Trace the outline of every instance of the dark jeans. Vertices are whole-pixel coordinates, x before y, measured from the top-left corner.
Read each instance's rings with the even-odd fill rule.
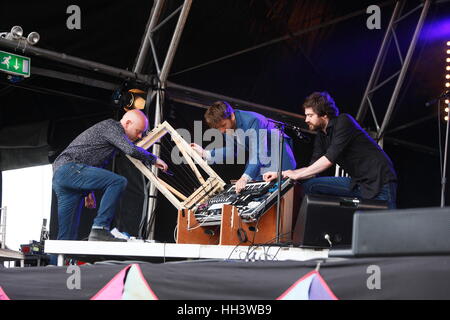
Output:
[[[324,194],[345,197],[354,197],[362,199],[361,191],[358,185],[354,189],[350,189],[351,178],[345,177],[318,177],[306,180],[302,182],[302,185],[306,194]],[[397,184],[393,182],[384,185],[378,194],[370,200],[380,200],[387,201],[389,209],[396,209],[396,196]]]
[[[57,196],[58,208],[58,220],[59,228],[57,240],[78,240],[78,229],[84,198],[90,192],[96,190],[103,190],[103,195],[96,216],[93,223],[93,227],[100,228],[109,229],[122,193],[125,189],[127,184],[126,178],[104,169],[88,166],[83,164],[69,163],[59,168],[55,173],[53,177],[53,188]]]

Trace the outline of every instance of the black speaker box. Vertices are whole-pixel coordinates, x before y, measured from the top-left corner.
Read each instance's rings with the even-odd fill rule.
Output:
[[[446,254],[450,254],[450,207],[443,208],[421,208],[409,209],[366,212],[355,212],[354,219],[354,223],[352,251],[355,256],[378,256],[401,255]]]
[[[355,211],[368,210],[386,209],[388,204],[384,201],[370,200],[360,200],[356,198],[325,196],[327,195],[306,195],[303,200],[297,218],[293,234],[293,242],[295,246],[321,248],[350,248],[352,243],[353,217]]]

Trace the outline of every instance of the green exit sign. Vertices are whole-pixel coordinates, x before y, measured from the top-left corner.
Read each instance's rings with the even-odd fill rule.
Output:
[[[9,53],[4,51],[0,51],[0,71],[8,73],[25,77],[30,77],[30,65],[31,59],[27,57]]]

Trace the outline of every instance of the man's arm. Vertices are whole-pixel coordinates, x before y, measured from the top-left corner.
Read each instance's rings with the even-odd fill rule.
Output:
[[[154,155],[146,150],[137,146],[132,142],[128,138],[126,135],[115,127],[114,127],[104,133],[106,140],[113,145],[118,149],[124,153],[132,157],[150,164],[155,165],[157,161],[158,157]]]
[[[332,162],[328,160],[326,156],[323,156],[319,158],[319,159],[309,166],[295,170],[288,170],[283,172],[283,176],[286,177],[296,180],[302,180],[311,178],[320,173],[330,168],[333,164]]]
[[[283,178],[289,178],[295,180],[302,180],[311,178],[320,173],[330,168],[334,164],[328,160],[326,156],[322,156],[316,161],[312,164],[310,166],[294,170],[287,170],[282,172]],[[278,174],[277,172],[268,172],[264,174],[263,179],[266,181],[271,181],[277,178]]]

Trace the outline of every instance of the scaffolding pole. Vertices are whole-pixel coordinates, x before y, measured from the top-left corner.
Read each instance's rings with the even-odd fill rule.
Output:
[[[155,108],[155,114],[154,127],[158,126],[161,123],[164,104],[164,90],[166,86],[166,83],[181,37],[192,3],[192,0],[185,0],[179,16],[178,21],[176,26],[160,73],[158,74],[159,86],[158,90],[152,94],[152,98],[155,93],[157,98]],[[151,183],[149,192],[148,211],[147,217],[148,231],[147,239],[153,240],[154,236],[154,224],[152,223],[155,212],[157,198],[157,190],[155,185]],[[160,147],[157,143],[153,145],[152,153],[159,157],[160,154]],[[154,165],[152,170],[155,175],[158,175],[158,170]]]
[[[397,1],[387,29],[382,42],[380,50],[377,56],[376,61],[363,96],[356,118],[360,123],[364,120],[368,107],[371,109],[372,116],[377,128],[377,140],[382,147],[383,142],[383,137],[386,131],[393,112],[408,69],[421,31],[432,0],[426,0],[414,9],[401,16],[401,14],[406,2],[402,0]],[[397,24],[406,17],[418,10],[418,9],[423,8],[418,21],[405,58],[401,54],[395,31]],[[387,107],[381,126],[378,123],[376,116],[375,109],[372,103],[372,97],[374,93],[397,76],[398,77]],[[380,83],[377,83],[386,58],[392,38],[394,41],[401,64],[401,69]]]

